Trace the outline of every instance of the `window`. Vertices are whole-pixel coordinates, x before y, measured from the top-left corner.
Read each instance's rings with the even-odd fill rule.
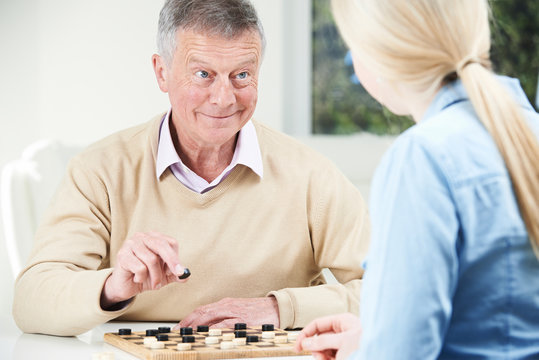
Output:
[[[395,135],[400,133],[412,125],[413,121],[408,117],[400,117],[391,113],[376,102],[354,78],[351,61],[347,56],[347,48],[336,29],[331,12],[329,0],[312,0],[312,134],[347,134],[361,132]],[[536,103],[539,66],[539,2],[535,0],[499,0],[491,2],[496,21],[492,27],[493,38],[492,59],[496,72],[519,78],[532,104]]]

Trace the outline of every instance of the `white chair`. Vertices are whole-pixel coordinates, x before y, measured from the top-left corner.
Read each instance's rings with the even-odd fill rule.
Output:
[[[26,262],[32,248],[34,234],[41,218],[64,174],[68,160],[82,148],[64,145],[58,141],[47,139],[43,139],[32,144],[23,151],[21,158],[7,163],[2,169],[0,190],[1,212],[7,251],[13,277],[17,276]]]

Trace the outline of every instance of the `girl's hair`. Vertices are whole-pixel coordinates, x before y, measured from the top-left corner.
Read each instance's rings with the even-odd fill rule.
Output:
[[[490,49],[489,5],[487,0],[332,0],[333,13],[344,40],[363,65],[376,75],[390,82],[406,84],[410,89],[424,95],[425,99],[432,98],[441,85],[459,76],[480,119],[493,138],[504,160],[511,179],[521,215],[528,231],[535,253],[539,259],[539,145],[521,110],[490,69],[489,53]]]

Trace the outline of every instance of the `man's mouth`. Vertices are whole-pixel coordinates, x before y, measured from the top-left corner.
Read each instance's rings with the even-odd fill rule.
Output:
[[[229,114],[210,114],[202,113],[202,115],[203,115],[210,118],[218,119],[220,120],[229,118],[234,116],[235,114],[236,116],[236,112]]]

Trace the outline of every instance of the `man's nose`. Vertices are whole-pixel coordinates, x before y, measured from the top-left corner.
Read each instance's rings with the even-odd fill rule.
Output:
[[[236,102],[236,98],[232,82],[227,78],[225,79],[221,78],[216,80],[212,86],[210,97],[210,101],[215,104],[221,107],[228,107]]]

